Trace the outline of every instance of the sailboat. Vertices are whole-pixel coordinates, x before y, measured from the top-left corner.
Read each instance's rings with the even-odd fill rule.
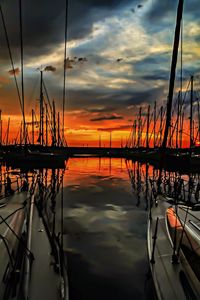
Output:
[[[29,166],[32,162],[35,168],[38,162],[40,171],[33,172],[31,183],[23,185],[19,193],[13,193],[1,200],[0,205],[0,300],[18,299],[35,300],[37,299],[68,300],[68,282],[66,260],[63,248],[63,196],[60,204],[62,213],[60,222],[61,228],[55,228],[56,221],[55,214],[56,206],[55,199],[61,187],[63,189],[63,182],[64,170],[61,176],[55,173],[55,166],[51,171],[53,178],[48,186],[44,184],[48,179],[48,173],[44,174],[44,163],[48,163],[63,162],[65,159],[58,154],[52,153],[41,153],[27,148],[26,137],[26,126],[24,110],[23,67],[23,59],[21,50],[22,71],[22,90],[21,101],[23,121],[24,147],[17,152],[16,147],[14,152],[10,151],[5,154],[4,159],[8,162],[21,166],[23,164]],[[51,213],[53,220],[53,225],[52,227],[46,213],[46,209],[51,199]],[[19,1],[20,15],[20,24],[21,48],[22,46],[22,10],[21,1]],[[1,15],[4,22],[2,9],[0,4]],[[61,196],[64,195],[62,190]],[[8,35],[6,39],[8,43]]]
[[[181,299],[200,299],[200,283],[199,279],[200,251],[200,230],[199,226],[200,218],[200,211],[195,211],[195,205],[190,208],[184,205],[173,205],[168,202],[166,198],[159,196],[152,206],[151,211],[151,217],[149,218],[147,236],[148,245],[147,246],[151,272],[156,292],[158,299]]]
[[[0,227],[0,279],[0,299],[9,299],[10,295],[14,295],[14,290],[17,290],[20,283],[22,279],[20,273],[19,275],[20,268],[23,263],[23,254],[25,253],[29,255],[26,251],[24,236],[25,217],[26,209],[23,203],[26,199],[28,193],[24,192],[19,195],[14,195],[7,198],[2,204],[1,200],[0,216],[1,214]]]
[[[200,259],[200,215],[199,204],[189,201],[189,203],[180,203],[179,196],[176,191],[172,199],[158,194],[152,202],[149,213],[147,236],[147,245],[150,268],[155,288],[156,294],[158,299],[196,299],[200,299],[200,279],[199,275]],[[177,15],[177,20],[174,43],[169,90],[169,94],[167,106],[167,117],[164,137],[162,146],[163,150],[163,155],[166,155],[166,147],[171,116],[171,110],[175,77],[176,66],[178,51],[179,39],[183,8],[183,0],[179,0]],[[161,182],[162,167],[161,163],[160,174],[160,178],[159,182]]]

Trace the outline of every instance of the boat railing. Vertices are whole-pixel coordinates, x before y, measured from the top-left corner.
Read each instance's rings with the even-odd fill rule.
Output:
[[[150,263],[153,264],[155,263],[155,254],[154,256],[155,252],[156,242],[157,238],[158,226],[159,219],[157,216],[156,222],[154,234],[152,238],[153,240],[153,244],[151,256]]]

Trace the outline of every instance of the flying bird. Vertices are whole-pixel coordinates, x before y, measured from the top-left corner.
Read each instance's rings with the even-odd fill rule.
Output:
[[[87,60],[87,58],[85,57],[82,57],[78,58],[78,61],[81,62],[86,62]]]
[[[16,69],[12,69],[7,72],[11,75],[17,75],[15,76],[19,75],[20,71],[20,69],[18,68],[14,68]]]
[[[69,56],[66,60],[65,58],[64,65],[66,69],[73,69],[73,64],[76,62],[72,59],[70,59]]]
[[[57,69],[53,66],[49,65],[45,67],[44,71],[46,71],[55,72],[56,70]]]
[[[137,7],[139,9],[143,7],[143,5],[142,4],[138,4]]]

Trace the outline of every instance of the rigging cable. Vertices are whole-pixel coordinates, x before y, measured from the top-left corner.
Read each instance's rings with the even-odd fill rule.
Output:
[[[26,256],[27,255],[29,259],[34,260],[34,256],[30,249],[27,248],[25,244],[16,233],[10,226],[6,221],[7,217],[5,220],[0,214],[0,218],[2,219],[1,224],[3,223],[7,224],[6,225],[16,238],[23,246],[26,251],[25,252]],[[27,251],[29,254],[29,256],[26,252]],[[22,209],[22,208],[24,209],[25,207],[20,208]],[[16,210],[15,213],[17,212]],[[19,212],[19,209],[18,210]]]
[[[23,59],[24,61],[23,54],[23,37],[22,14],[22,9],[21,0],[19,0],[19,8],[20,26],[20,38],[21,56],[21,95],[22,109],[23,121],[23,125],[24,135],[25,143],[26,145],[27,134],[26,129],[25,112],[24,95],[24,72]]]
[[[17,91],[19,101],[20,105],[20,107],[23,115],[22,99],[21,101],[21,99],[18,83],[17,81],[15,68],[13,59],[11,49],[9,40],[8,36],[8,32],[7,32],[5,20],[1,4],[0,5],[0,10],[3,26],[5,34],[5,36],[6,40],[9,53],[10,60],[12,68],[13,76],[14,74],[14,79]]]
[[[62,120],[63,126],[63,133],[62,137],[63,139],[63,143],[65,143],[65,137],[64,132],[65,122],[64,117],[65,119],[65,107],[66,89],[66,78],[67,60],[67,47],[68,29],[68,0],[66,0],[65,15],[65,34],[64,51],[64,72],[63,77],[64,75],[63,82],[63,113],[62,117],[64,119]]]

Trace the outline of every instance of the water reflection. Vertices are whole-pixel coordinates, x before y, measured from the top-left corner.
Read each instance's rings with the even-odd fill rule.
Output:
[[[148,267],[146,249],[146,226],[147,214],[152,201],[161,193],[168,197],[175,197],[185,201],[198,201],[199,195],[199,176],[194,174],[186,175],[159,170],[148,164],[117,159],[94,158],[86,159],[71,159],[68,164],[68,170],[65,174],[64,182],[65,186],[64,193],[64,214],[65,250],[68,256],[70,288],[71,299],[107,299],[152,299],[152,291],[146,288]]]
[[[69,160],[63,170],[47,169],[37,170],[24,174],[29,178],[34,174],[38,175],[41,184],[43,208],[50,230],[57,235],[63,230],[64,236],[64,249],[67,256],[69,272],[70,294],[70,299],[86,300],[111,299],[119,300],[130,299],[151,299],[152,295],[147,287],[147,279],[148,267],[146,247],[147,214],[153,200],[160,194],[186,202],[198,202],[200,190],[200,175],[192,174],[186,175],[157,169],[150,165],[139,162],[127,161],[123,159],[99,158],[92,158],[74,158]],[[18,177],[20,181],[23,172],[19,170],[12,170],[2,166],[0,174],[2,184],[8,172],[13,181]],[[62,207],[64,216],[63,225],[61,221]]]
[[[71,159],[68,164],[68,170],[65,174],[64,184],[65,184],[64,194],[65,198],[64,205],[64,217],[65,249],[68,255],[69,271],[69,275],[72,299],[99,299],[103,297],[109,299],[145,299],[145,292],[144,287],[148,268],[146,252],[146,212],[142,205],[137,207],[136,203],[137,199],[132,193],[125,160],[117,159],[105,159],[91,158],[89,159]]]

